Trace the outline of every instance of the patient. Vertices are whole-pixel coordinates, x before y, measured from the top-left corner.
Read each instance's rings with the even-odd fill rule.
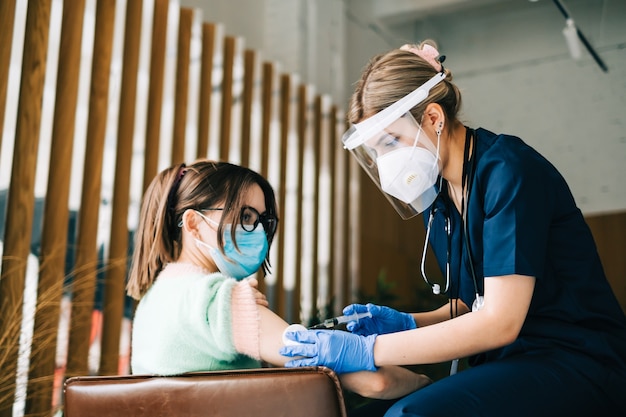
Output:
[[[182,164],[166,168],[155,177],[144,195],[127,289],[128,294],[139,301],[133,322],[131,367],[134,374],[174,375],[186,372],[263,367],[263,363],[281,367],[289,358],[281,355],[282,333],[289,324],[269,309],[265,297],[256,289],[258,281],[249,277],[261,269],[265,274],[269,267],[268,254],[278,223],[274,191],[265,178],[250,169],[229,163],[200,160],[188,166]],[[374,398],[396,398],[414,391],[431,382],[429,378],[400,367],[381,367],[378,372],[363,372],[339,375],[344,387],[363,396]]]

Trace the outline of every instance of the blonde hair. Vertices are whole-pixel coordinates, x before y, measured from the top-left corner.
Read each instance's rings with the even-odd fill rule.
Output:
[[[426,45],[430,45],[436,48],[436,43],[430,39],[419,44],[407,45],[406,49],[396,49],[373,57],[364,69],[351,98],[347,116],[348,122],[357,123],[371,116],[388,107],[426,82],[439,72],[429,62],[409,49],[421,50]],[[442,108],[449,122],[445,128],[452,126],[457,119],[461,104],[461,95],[457,86],[452,83],[452,72],[444,67],[446,79],[431,90],[428,98],[413,108],[411,112],[415,119],[419,121],[427,105],[431,103],[438,103]]]
[[[264,194],[267,215],[278,216],[274,191],[266,179],[259,174],[245,167],[224,162],[201,160],[189,166],[181,164],[170,167],[157,174],[145,192],[142,203],[139,222],[135,236],[134,249],[129,279],[126,289],[129,296],[139,300],[153,284],[158,274],[167,263],[176,261],[180,255],[182,247],[182,233],[179,224],[186,209],[201,210],[209,208],[224,207],[223,214],[217,231],[219,248],[223,251],[223,229],[225,224],[237,224],[240,220],[241,211],[245,204],[244,196],[249,188],[255,184],[259,185]],[[269,269],[269,251],[262,268],[266,274]],[[231,228],[232,238],[236,246],[235,228]],[[267,234],[270,247],[274,234]]]

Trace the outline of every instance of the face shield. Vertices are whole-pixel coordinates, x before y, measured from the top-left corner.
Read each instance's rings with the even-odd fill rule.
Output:
[[[380,189],[403,219],[408,219],[422,212],[432,204],[438,194],[435,186],[439,172],[439,143],[433,143],[410,113],[411,109],[427,98],[430,90],[445,78],[445,73],[440,72],[424,84],[392,105],[369,118],[352,126],[344,135],[342,139],[345,148],[353,154],[361,166]]]

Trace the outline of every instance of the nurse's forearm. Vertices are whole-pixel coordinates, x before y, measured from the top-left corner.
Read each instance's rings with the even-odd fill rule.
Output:
[[[533,277],[516,275],[485,278],[484,304],[481,310],[459,316],[453,319],[408,331],[379,335],[374,343],[374,358],[376,366],[438,363],[465,357],[508,345],[517,338],[525,320],[533,293],[535,281]]]

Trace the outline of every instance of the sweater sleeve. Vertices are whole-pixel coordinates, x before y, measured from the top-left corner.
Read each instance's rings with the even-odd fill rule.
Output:
[[[235,349],[239,352],[252,357],[256,359],[260,359],[260,319],[256,302],[254,297],[253,290],[246,281],[241,281],[236,284],[232,290],[231,308],[232,312],[232,331]]]

